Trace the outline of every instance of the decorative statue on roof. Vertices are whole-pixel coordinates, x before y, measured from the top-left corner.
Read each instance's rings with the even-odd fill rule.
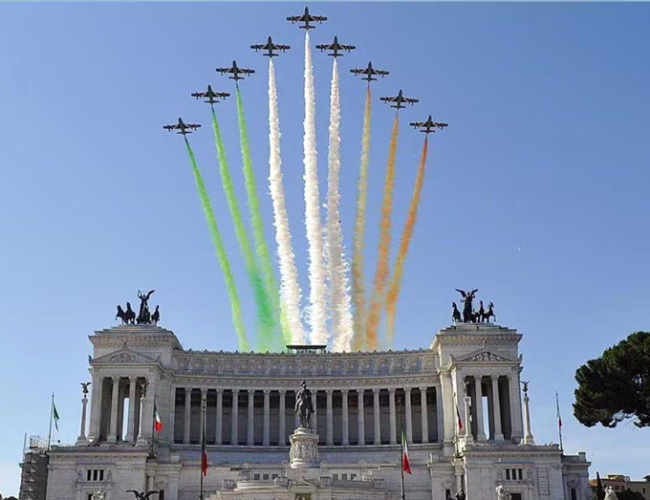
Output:
[[[295,412],[300,417],[300,427],[306,428],[310,428],[309,422],[310,420],[310,416],[315,413],[312,403],[311,396],[311,392],[307,387],[304,379],[301,383],[302,388],[296,393]]]
[[[149,310],[148,303],[149,298],[156,290],[152,290],[145,294],[144,294],[138,290],[138,297],[141,301],[140,308],[138,316],[136,320],[138,324],[151,324],[151,314]]]
[[[463,291],[465,290],[456,289],[463,297],[462,301],[464,305],[463,310],[463,322],[475,322],[475,315],[472,306],[472,302],[478,289],[475,289],[469,292]]]

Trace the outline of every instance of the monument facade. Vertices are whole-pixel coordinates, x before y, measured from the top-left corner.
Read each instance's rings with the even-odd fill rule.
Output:
[[[414,500],[443,500],[465,496],[470,500],[497,500],[497,489],[512,500],[590,500],[586,454],[564,455],[557,445],[536,445],[527,406],[528,396],[534,397],[534,381],[522,401],[521,381],[522,357],[518,349],[521,335],[515,330],[488,323],[457,323],[438,332],[427,350],[343,353],[316,352],[262,353],[216,352],[185,350],[174,333],[151,323],[130,323],[97,332],[89,338],[92,344],[90,399],[82,395],[80,436],[75,447],[54,447],[51,453],[47,500],[88,500],[99,491],[109,500],[127,500],[133,496],[125,490],[161,491],[160,500],[196,500],[199,496],[202,442],[205,437],[209,468],[204,480],[204,498],[228,500],[396,499],[400,497],[400,431],[404,427],[413,474],[405,478],[406,498]],[[158,432],[153,424],[156,411],[163,428]]]

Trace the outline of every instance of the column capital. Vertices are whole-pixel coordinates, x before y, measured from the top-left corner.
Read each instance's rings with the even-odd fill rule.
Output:
[[[110,379],[112,379],[114,383],[119,381],[119,380],[123,377],[114,375],[110,377],[112,378]]]
[[[388,388],[389,393],[391,394],[395,394],[396,390],[396,388]]]
[[[130,375],[129,378],[128,376],[130,382],[133,383],[133,382],[137,381],[137,376]]]
[[[271,393],[271,389],[263,389],[263,392],[265,396],[270,394]]]
[[[381,390],[380,388],[372,388],[373,393],[378,394]]]
[[[207,397],[207,393],[208,389],[203,387],[199,389],[201,390],[201,396],[202,400],[205,400]]]
[[[280,395],[284,396],[285,394],[286,396],[286,389],[279,389],[278,391]]]
[[[328,389],[325,389],[326,394],[329,396],[331,396],[333,394],[334,390],[330,388],[326,388]]]
[[[365,388],[360,388],[356,389],[356,391],[358,394],[363,394],[365,392]]]
[[[232,391],[234,394],[238,394],[240,391],[240,389],[232,389]]]
[[[410,394],[412,390],[412,388],[408,387],[406,387],[402,390],[406,391],[404,392]]]
[[[216,390],[217,394],[222,394],[224,390],[225,389],[220,388],[217,388]]]
[[[341,393],[344,394],[346,394],[347,395],[349,391],[349,389],[341,389]]]
[[[249,397],[253,396],[256,390],[254,389],[246,389],[247,393],[248,393]]]
[[[426,392],[428,389],[428,387],[419,387],[419,390],[422,392]]]

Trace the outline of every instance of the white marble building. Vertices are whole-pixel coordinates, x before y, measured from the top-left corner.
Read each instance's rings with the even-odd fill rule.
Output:
[[[152,325],[131,325],[102,330],[89,337],[95,350],[89,364],[92,380],[87,433],[85,399],[83,403],[81,434],[76,447],[55,447],[51,453],[47,500],[88,500],[91,493],[102,490],[107,500],[126,500],[134,497],[125,490],[162,490],[161,500],[196,500],[199,495],[201,444],[201,408],[205,408],[205,431],[210,468],[204,480],[204,496],[213,500],[249,499],[254,500],[397,499],[400,493],[400,428],[405,427],[413,474],[404,480],[407,500],[444,500],[463,489],[468,500],[496,500],[495,488],[501,484],[514,500],[590,500],[586,454],[563,455],[557,445],[536,445],[528,422],[527,405],[520,392],[521,356],[517,350],[521,335],[514,330],[494,325],[460,324],[438,331],[429,349],[364,353],[298,353],[266,354],[215,352],[184,350],[173,332]],[[316,411],[311,423],[319,438],[317,467],[297,471],[289,465],[289,437],[296,427],[293,401],[303,379],[307,381]],[[160,434],[152,431],[154,400],[164,426]],[[155,455],[149,456],[152,432],[155,436]],[[457,414],[464,425],[459,430]]]

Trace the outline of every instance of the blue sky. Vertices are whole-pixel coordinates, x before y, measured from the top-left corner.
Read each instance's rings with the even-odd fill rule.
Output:
[[[364,86],[346,71],[372,62],[392,74],[374,86],[370,176],[371,190],[367,252],[368,269],[374,269],[379,207],[392,113],[376,100],[399,90],[420,98],[419,106],[403,111],[398,148],[395,229],[402,228],[423,137],[405,125],[431,113],[451,126],[432,140],[420,216],[406,270],[398,312],[395,348],[427,347],[436,330],[450,323],[450,302],[459,298],[454,288],[480,288],[479,297],[495,303],[499,323],[521,330],[525,380],[530,380],[533,432],[538,442],[556,441],[555,392],[559,390],[567,452],[587,451],[595,472],[645,476],[650,433],[628,424],[613,430],[581,427],[571,415],[575,368],[634,331],[648,329],[648,185],[649,33],[650,4],[314,4],[311,11],[331,17],[312,34],[316,44],[336,36],[359,49],[342,59],[342,223],[349,250],[359,156]],[[285,187],[303,288],[306,293],[306,242],[302,214],[302,33],[283,19],[302,10],[301,4],[122,4],[4,5],[0,5],[0,139],[0,235],[0,315],[3,319],[0,389],[4,399],[0,416],[0,494],[17,494],[23,434],[47,434],[50,396],[54,390],[61,419],[60,441],[74,441],[79,430],[80,382],[87,380],[88,334],[114,325],[115,304],[135,299],[136,289],[156,288],[152,303],[162,305],[162,325],[175,331],[186,348],[235,349],[226,294],[197,198],[182,140],[160,129],[180,116],[208,125],[208,109],[188,96],[211,82],[216,90],[234,91],[232,83],[213,70],[234,60],[258,71],[242,87],[268,238],[272,242],[271,205],[265,180],[268,167],[266,60],[247,47],[269,36],[294,48],[277,61]],[[254,308],[220,186],[210,127],[191,137],[208,184],[248,315]],[[315,53],[321,186],[324,194],[331,57]],[[234,101],[217,107],[241,201],[244,195]]]

